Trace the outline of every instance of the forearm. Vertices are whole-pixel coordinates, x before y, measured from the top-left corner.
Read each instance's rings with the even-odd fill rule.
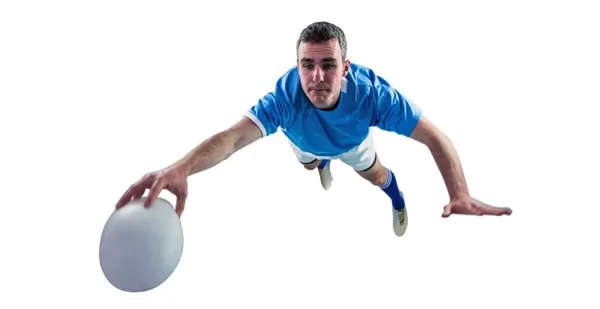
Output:
[[[457,152],[451,140],[443,134],[434,139],[429,143],[428,147],[440,171],[443,178],[451,200],[459,196],[468,196],[469,193],[464,174]]]
[[[238,138],[232,133],[228,131],[222,131],[210,137],[201,143],[180,160],[173,165],[175,165],[185,170],[188,176],[189,176],[208,169],[216,165],[230,157],[235,151],[235,144]]]

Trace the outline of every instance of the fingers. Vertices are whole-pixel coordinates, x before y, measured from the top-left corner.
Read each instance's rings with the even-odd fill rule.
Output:
[[[502,215],[508,215],[512,214],[512,209],[511,209],[507,207],[496,207],[481,203],[481,204],[476,205],[476,207],[482,214],[491,215],[501,216]]]
[[[452,208],[450,204],[446,205],[443,209],[442,217],[444,217],[445,218],[450,216],[452,212],[451,210]]]
[[[179,218],[180,217],[181,217],[183,211],[184,211],[186,199],[187,199],[187,192],[183,192],[185,193],[181,193],[177,198],[176,207],[176,212]]]
[[[175,171],[171,173],[152,173],[146,175],[136,183],[131,186],[123,195],[117,203],[116,208],[120,208],[128,204],[133,199],[139,199],[143,196],[147,189],[149,189],[148,195],[144,203],[144,207],[149,207],[154,204],[161,192],[166,189],[176,195],[177,201],[175,211],[180,218],[184,210],[188,193],[185,178],[182,181],[179,174]]]
[[[149,184],[152,179],[148,176],[144,176],[141,180],[134,184],[130,186],[126,192],[124,193],[115,206],[116,210],[124,206],[131,201],[132,198],[137,197],[142,197],[145,192],[148,187],[149,189]]]
[[[153,184],[146,199],[143,206],[147,207],[151,206],[155,201],[160,193],[164,188],[166,184],[164,179],[162,178],[158,178]]]
[[[471,202],[452,202],[446,205],[443,210],[442,217],[446,218],[453,214],[470,215],[482,216],[485,215],[493,215],[497,216],[506,215],[512,215],[512,209],[505,207],[494,207],[476,200],[472,200]]]
[[[138,193],[133,196],[133,200],[135,200],[139,199],[144,195],[145,191],[145,188],[144,190],[140,190]]]

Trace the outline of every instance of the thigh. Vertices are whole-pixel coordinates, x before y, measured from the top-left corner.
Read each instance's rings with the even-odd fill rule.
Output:
[[[298,161],[302,164],[306,166],[311,164],[316,163],[317,159],[314,155],[304,152],[295,145],[292,141],[288,139],[288,142],[290,146]]]
[[[376,157],[375,161],[371,167],[367,170],[357,171],[357,172],[361,177],[370,182],[374,185],[379,186],[383,185],[387,179],[387,170],[381,163],[378,157]]]
[[[346,164],[352,167],[356,172],[362,173],[372,169],[375,165],[377,161],[376,148],[375,150],[374,139],[371,132],[367,137],[361,144],[350,151],[342,155],[339,159]]]

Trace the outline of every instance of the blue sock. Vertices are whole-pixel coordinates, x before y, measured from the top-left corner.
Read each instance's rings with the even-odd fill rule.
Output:
[[[386,168],[387,172],[386,182],[380,187],[390,198],[392,201],[393,207],[398,210],[404,208],[405,205],[403,197],[401,195],[397,185],[394,173],[390,170]]]
[[[325,160],[322,160],[318,167],[319,169],[323,169],[325,166],[329,161],[328,159],[323,159]]]

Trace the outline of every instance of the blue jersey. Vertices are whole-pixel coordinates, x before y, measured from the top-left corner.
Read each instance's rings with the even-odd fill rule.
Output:
[[[422,113],[420,108],[408,100],[381,77],[377,76],[370,68],[351,63],[348,74],[343,78],[338,106],[332,110],[320,110],[313,106],[303,91],[296,66],[289,70],[277,81],[275,89],[259,100],[255,106],[251,107],[246,115],[256,123],[261,130],[264,137],[277,132],[278,128],[299,148],[305,152],[319,156],[336,156],[347,152],[362,143],[369,133],[370,127],[375,127],[409,137],[415,127]]]

